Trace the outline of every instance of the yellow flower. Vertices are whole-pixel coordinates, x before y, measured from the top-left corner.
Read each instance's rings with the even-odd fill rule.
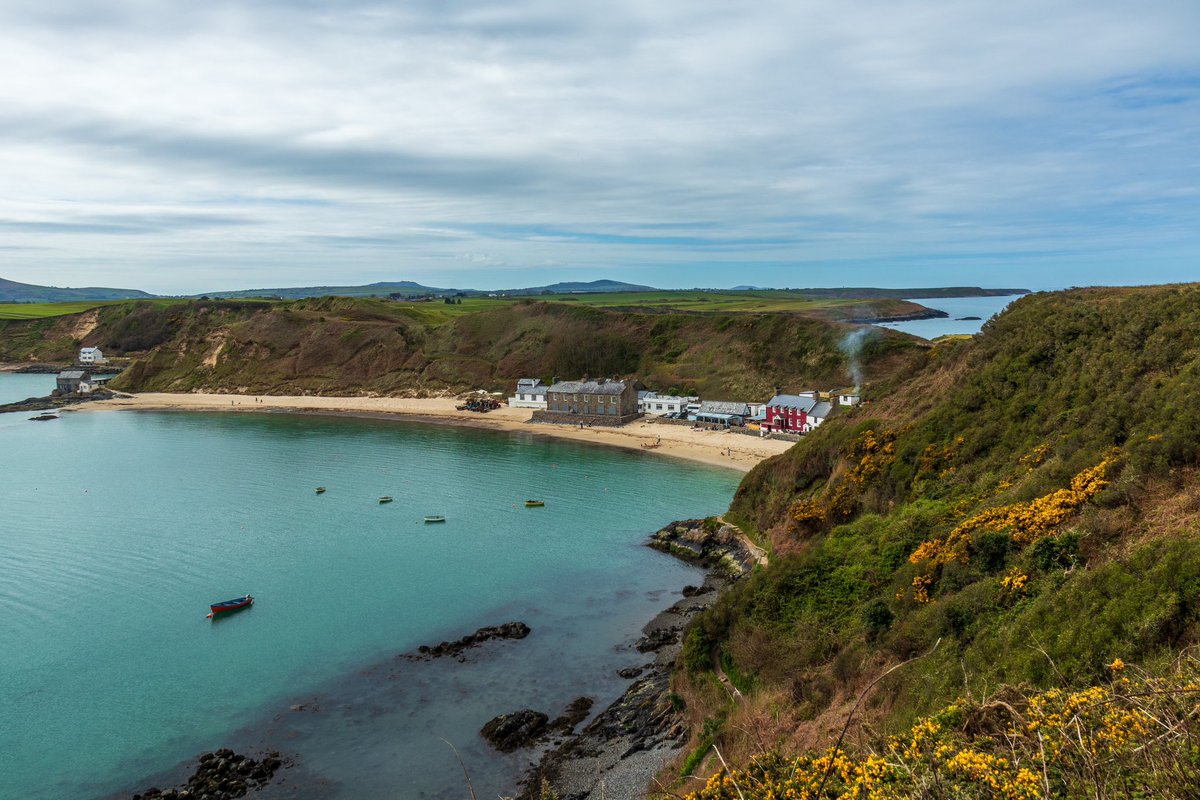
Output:
[[[1109,667],[1115,674],[1121,671],[1125,668],[1125,664],[1120,658],[1116,658],[1109,666]]]

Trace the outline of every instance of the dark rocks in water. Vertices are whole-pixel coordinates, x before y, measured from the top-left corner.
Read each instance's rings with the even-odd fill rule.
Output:
[[[132,796],[131,800],[185,800],[189,798],[208,798],[212,800],[228,800],[245,796],[248,792],[265,786],[279,769],[290,764],[276,751],[269,752],[260,760],[252,759],[226,748],[204,754],[199,757],[197,769],[182,789],[167,789],[151,788]]]
[[[494,718],[484,725],[480,733],[495,749],[506,753],[533,745],[546,731],[550,720],[546,714],[529,709],[525,709],[508,714],[503,714]]]
[[[646,667],[629,667],[618,670],[618,676],[624,679],[633,679],[639,677],[644,671]]]
[[[636,650],[643,653],[656,651],[677,641],[680,628],[674,627],[660,628],[651,631],[641,638],[635,645]]]
[[[699,587],[692,585],[687,585],[682,590],[682,595],[685,597],[695,597],[713,590],[709,587]]]
[[[980,321],[982,318],[978,316],[963,316],[965,317],[956,318],[956,321]]]
[[[418,648],[416,656],[409,655],[410,660],[423,657],[434,658],[460,655],[464,650],[494,639],[524,639],[531,631],[530,627],[521,621],[515,621],[496,626],[483,627],[472,633],[454,642],[444,641],[436,645],[423,645]]]
[[[550,723],[550,728],[567,733],[571,732],[574,728],[588,716],[594,703],[594,699],[587,697],[579,697],[569,704],[560,716]]]
[[[47,421],[57,419],[59,418],[58,415],[47,413],[29,418],[29,421]]]

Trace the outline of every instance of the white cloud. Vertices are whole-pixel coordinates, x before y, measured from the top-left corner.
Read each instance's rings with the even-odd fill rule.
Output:
[[[782,2],[739,6],[715,2],[504,3],[84,2],[0,6],[0,178],[9,189],[0,198],[4,278],[62,284],[126,283],[160,291],[201,291],[235,278],[253,286],[408,278],[498,286],[527,264],[533,275],[638,273],[640,281],[685,285],[722,283],[733,262],[748,266],[727,283],[839,284],[851,263],[866,283],[993,282],[998,263],[1028,284],[1057,270],[1057,283],[1088,283],[1087,274],[1120,276],[1131,251],[1172,277],[1200,251],[1194,234],[1200,164],[1193,135],[1200,122],[1200,6],[1175,2],[862,2]],[[636,241],[646,223],[694,227],[670,247]],[[529,234],[498,241],[474,232],[488,225],[524,226]],[[140,219],[129,231],[99,230],[90,219]],[[207,214],[226,223],[197,225]]]

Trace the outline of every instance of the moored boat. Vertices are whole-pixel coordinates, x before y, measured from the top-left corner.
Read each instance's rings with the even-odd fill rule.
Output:
[[[539,500],[525,500],[525,507],[545,507],[545,501]]]
[[[446,521],[446,517],[442,515],[428,515],[424,517],[424,523],[443,523]]]
[[[246,594],[246,595],[236,598],[218,603],[210,604],[210,612],[208,616],[210,618],[218,614],[230,612],[242,609],[251,606],[254,599],[252,595]]]
[[[392,496],[381,496],[378,502],[381,504],[390,503],[394,500]]]
[[[321,486],[315,488],[315,490],[314,490],[316,494],[321,494],[326,492],[326,488],[327,487]]]

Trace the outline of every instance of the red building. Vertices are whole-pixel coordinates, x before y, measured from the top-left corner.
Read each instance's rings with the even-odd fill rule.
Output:
[[[804,433],[820,425],[832,410],[831,404],[820,400],[813,394],[777,395],[768,402],[765,413],[765,421],[762,426],[765,431]]]

